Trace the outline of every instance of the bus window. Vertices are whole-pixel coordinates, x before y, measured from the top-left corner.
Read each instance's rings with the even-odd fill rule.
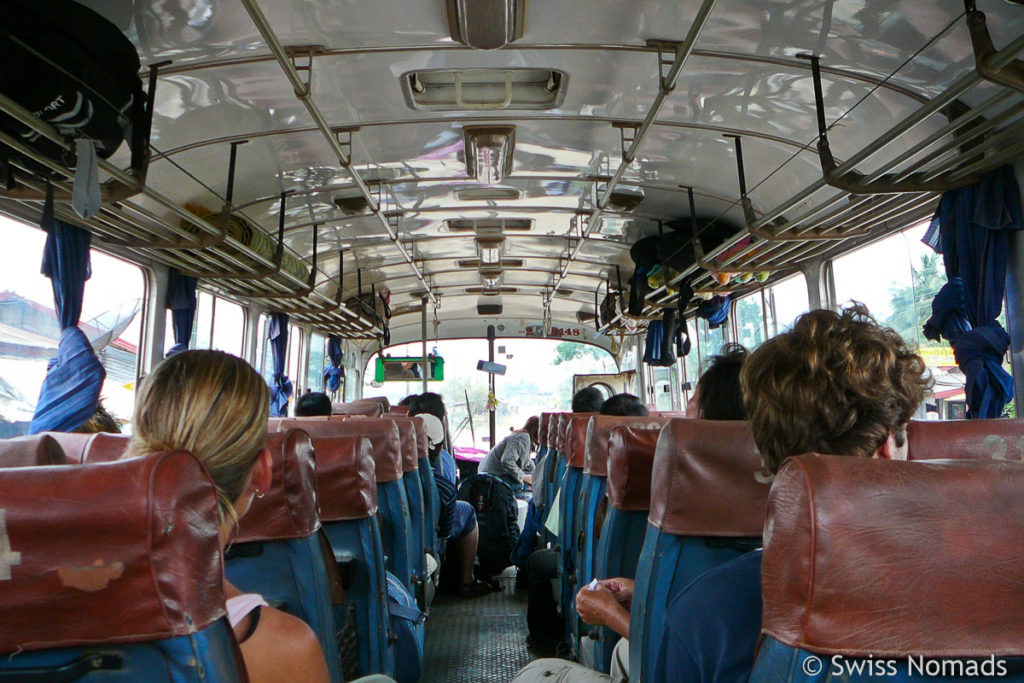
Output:
[[[288,352],[285,370],[288,377],[291,380],[296,397],[300,394],[300,389],[303,382],[301,375],[302,330],[297,325],[289,325]]]
[[[680,384],[677,375],[676,365],[669,367],[648,367],[648,373],[650,378],[649,383],[651,398],[656,410],[663,411],[669,411],[679,409],[674,403],[675,388]]]
[[[765,340],[765,327],[764,304],[762,292],[757,292],[737,301],[735,306],[734,315],[736,326],[738,343],[751,350],[757,346]]]
[[[768,290],[765,300],[767,309],[774,313],[771,322],[768,326],[769,336],[773,336],[788,329],[799,315],[808,311],[809,307],[806,279],[802,273],[798,273],[771,286]]]
[[[260,314],[258,324],[257,334],[256,355],[254,366],[264,379],[269,383],[272,379],[273,371],[272,358],[267,337],[267,324],[270,318],[265,314]]]
[[[698,339],[700,344],[701,358],[702,363],[711,356],[718,354],[721,348],[725,343],[725,324],[713,329],[711,329],[707,321],[703,319],[697,319],[697,325]]]
[[[244,309],[239,305],[231,301],[218,297],[215,298],[212,337],[210,348],[224,351],[242,357],[243,350],[245,323]]]
[[[306,388],[315,391],[326,391],[326,387],[324,386],[323,375],[326,365],[326,355],[325,351],[326,339],[324,336],[314,332],[310,337],[309,360]]]
[[[197,308],[194,326],[193,344],[190,348],[201,349],[211,349],[211,345],[214,316],[218,313],[216,300],[214,296],[201,290],[197,292]]]
[[[864,303],[880,323],[892,327],[912,346],[939,346],[924,339],[920,329],[931,314],[931,302],[937,292],[946,281],[942,258],[920,241],[927,228],[926,222],[836,258],[833,262],[833,270],[837,303],[843,305],[854,299]]]
[[[27,433],[46,371],[47,362],[55,355],[61,331],[55,314],[51,281],[39,272],[46,235],[41,231],[1,217],[0,226],[7,237],[8,248],[0,255],[0,438]],[[107,374],[101,394],[105,407],[120,421],[129,421],[132,415],[141,331],[140,312],[145,293],[145,279],[140,268],[92,249],[91,254],[92,276],[86,283],[80,326],[95,347]]]

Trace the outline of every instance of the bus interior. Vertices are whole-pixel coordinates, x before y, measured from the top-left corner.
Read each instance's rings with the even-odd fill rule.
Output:
[[[593,536],[595,511],[611,478],[612,423],[569,412],[577,390],[636,394],[651,419],[618,438],[648,452],[647,480],[671,459],[703,456],[744,468],[752,488],[732,490],[722,474],[722,497],[754,506],[755,524],[723,535],[759,541],[770,483],[746,428],[694,427],[686,408],[707,361],[732,342],[753,350],[809,311],[860,302],[922,356],[934,384],[913,417],[909,449],[933,458],[1024,459],[1024,438],[1012,397],[1024,389],[1024,253],[1018,185],[1024,169],[1024,3],[1017,0],[548,0],[413,0],[366,3],[317,0],[14,0],[0,10],[0,51],[15,68],[0,70],[0,476],[0,632],[0,654],[28,650],[29,660],[3,655],[0,680],[58,680],[40,651],[75,652],[73,680],[164,680],[151,662],[94,648],[92,641],[134,643],[139,633],[49,640],[44,630],[23,626],[25,610],[47,602],[16,602],[18,574],[40,569],[17,525],[49,487],[30,475],[78,465],[82,479],[67,479],[69,509],[85,486],[106,486],[88,469],[123,454],[128,438],[50,434],[71,430],[35,427],[68,326],[66,262],[49,251],[59,226],[87,239],[74,320],[102,365],[102,403],[123,432],[130,435],[138,387],[169,354],[184,349],[224,350],[252,364],[273,391],[268,443],[286,484],[316,492],[292,518],[329,549],[310,584],[335,581],[319,617],[305,616],[323,644],[332,682],[380,673],[404,682],[509,681],[538,654],[527,646],[527,582],[514,564],[490,577],[496,590],[477,600],[438,593],[438,547],[426,471],[427,427],[405,418],[404,397],[434,391],[446,405],[445,443],[466,482],[488,452],[535,415],[540,428],[534,480],[546,488],[536,503],[516,502],[517,533],[560,492]],[[954,275],[968,287],[966,311],[999,328],[1006,344],[986,355],[985,371],[1003,386],[1002,398],[981,404],[976,368],[927,325]],[[600,631],[581,627],[570,597],[596,575],[597,541],[582,534],[574,551],[553,532],[532,527],[538,544],[581,555],[562,557],[555,589],[568,643],[558,654],[608,671]],[[972,220],[1002,237],[978,246],[979,264],[943,253],[938,227],[966,191],[979,206]],[[420,616],[399,628],[382,597],[393,588],[361,553],[376,542],[391,562],[408,541],[407,569],[395,580]],[[272,531],[241,536],[225,560],[229,578],[276,576],[255,560],[276,557]],[[201,472],[165,453],[161,461],[109,469],[115,488],[172,466],[200,487]],[[341,437],[367,439],[374,458],[391,458],[404,493],[365,479],[363,446],[339,445]],[[123,107],[100,35],[109,31],[138,61],[116,55],[132,77]],[[53,74],[91,110],[85,124],[70,124],[44,75]],[[245,680],[243,674],[207,652],[183,666],[212,674],[183,680]],[[327,392],[336,415],[304,421],[293,410],[307,392]],[[623,547],[637,549],[658,525],[653,498]],[[357,525],[404,509],[408,529],[389,538],[386,522]],[[221,613],[185,590],[178,598],[215,621]],[[301,588],[273,605],[295,614],[307,597]],[[91,509],[61,519],[75,529],[103,516]],[[1011,538],[1017,523],[994,521],[989,541]],[[200,641],[203,652],[232,651],[223,634]],[[646,649],[630,679],[654,682]],[[112,144],[88,127],[104,118],[116,128]],[[1024,656],[1024,643],[1008,642],[992,656]],[[682,501],[689,492],[665,484],[660,493]],[[95,35],[74,25],[80,16],[99,23]],[[105,542],[84,530],[76,545]],[[39,539],[63,536],[34,526]]]

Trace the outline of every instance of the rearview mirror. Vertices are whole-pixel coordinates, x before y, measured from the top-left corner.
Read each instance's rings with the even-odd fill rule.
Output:
[[[422,380],[422,357],[378,357],[376,361],[374,381],[378,382],[399,381],[413,381]],[[439,356],[427,355],[428,381],[443,381],[444,360]]]

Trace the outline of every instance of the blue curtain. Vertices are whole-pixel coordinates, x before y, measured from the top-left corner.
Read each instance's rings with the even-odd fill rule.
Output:
[[[327,354],[329,362],[329,366],[324,370],[324,391],[337,392],[341,386],[341,381],[344,376],[344,371],[341,367],[343,356],[343,352],[341,346],[341,339],[336,336],[329,336],[327,343]]]
[[[933,315],[925,325],[924,335],[935,341],[940,335],[951,343],[957,363],[966,376],[966,390],[969,419],[1000,417],[1004,406],[1013,396],[1012,378],[1002,367],[1002,361],[1010,342],[1009,336],[996,319],[1002,307],[1009,245],[1009,230],[1022,230],[1019,190],[1011,165],[991,171],[977,184],[945,192],[924,241],[943,256],[948,281],[933,300]]]
[[[288,343],[288,331],[289,315],[282,313],[271,313],[267,331],[272,354],[273,372],[271,387],[271,397],[270,416],[277,417],[287,417],[289,400],[293,392],[292,384],[285,372],[285,368]]]
[[[192,333],[197,303],[196,287],[198,280],[194,277],[186,276],[172,268],[169,272],[168,286],[166,296],[165,307],[171,310],[172,326],[174,345],[166,351],[165,358],[188,349]]]
[[[62,329],[56,357],[49,362],[29,432],[33,434],[45,431],[70,431],[80,426],[94,414],[105,377],[105,371],[85,334],[77,327],[81,314],[85,282],[91,275],[90,252],[90,234],[85,230],[51,218],[44,218],[43,227],[47,233],[41,272],[52,280],[56,313]]]

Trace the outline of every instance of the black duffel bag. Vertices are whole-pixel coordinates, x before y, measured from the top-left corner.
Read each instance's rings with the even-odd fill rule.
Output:
[[[80,139],[91,140],[99,158],[109,158],[127,138],[133,152],[132,169],[142,165],[147,130],[146,99],[139,76],[140,62],[134,46],[116,26],[92,10],[70,0],[7,0],[0,4],[0,92],[53,126],[69,142]],[[68,168],[76,167],[76,156],[7,114],[0,113],[0,129],[38,152]],[[13,161],[39,179],[64,177],[0,144],[0,181],[8,190],[14,187],[19,172],[10,166]]]

